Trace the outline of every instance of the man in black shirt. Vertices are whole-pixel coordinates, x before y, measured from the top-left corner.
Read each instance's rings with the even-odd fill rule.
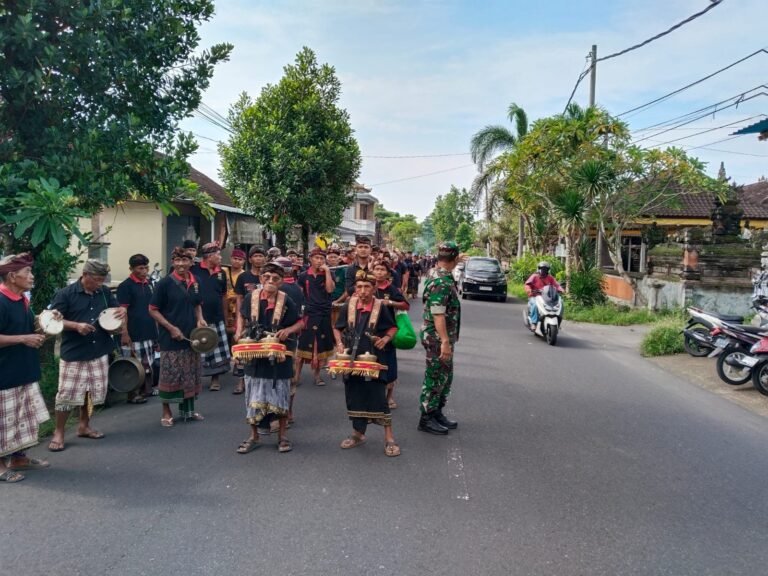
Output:
[[[108,355],[115,347],[115,342],[111,334],[99,325],[99,316],[105,309],[117,307],[117,301],[104,283],[109,272],[109,265],[93,259],[86,262],[80,279],[57,292],[50,306],[64,316],[64,331],[62,335],[58,392],[56,398],[56,428],[48,447],[50,451],[56,452],[64,450],[65,424],[73,407],[80,407],[77,436],[92,439],[102,439],[104,435],[90,427],[90,407],[104,403],[107,394]],[[124,322],[126,315],[125,309],[118,309],[116,317]]]
[[[325,384],[320,375],[320,370],[327,359],[333,355],[334,345],[331,321],[332,295],[335,285],[331,271],[325,263],[325,252],[319,248],[315,248],[311,252],[310,258],[311,264],[310,268],[299,275],[298,284],[303,289],[305,298],[305,312],[306,326],[299,339],[297,356],[298,358],[295,379],[298,383],[304,362],[309,362],[313,368],[315,385],[321,386]]]
[[[29,254],[10,255],[0,262],[0,376],[0,468],[0,481],[15,483],[25,478],[17,471],[49,467],[48,462],[27,457],[24,451],[38,443],[38,425],[50,418],[38,384],[41,374],[38,350],[46,338],[42,335],[34,333],[34,318],[24,293],[32,289],[34,278],[31,269],[33,261]],[[6,458],[10,459],[6,467]]]
[[[369,266],[371,262],[371,256],[372,250],[370,237],[359,235],[355,239],[356,243],[355,250],[355,259],[346,267],[345,287],[348,295],[352,295],[355,290],[356,275],[358,270],[369,271]]]
[[[260,271],[266,262],[266,253],[263,247],[258,245],[253,245],[249,251],[248,256],[250,268],[239,275],[235,285],[236,303],[236,307],[238,312],[246,295],[256,289],[261,287],[260,275]],[[240,334],[243,329],[243,319],[239,313],[237,315],[235,333]]]
[[[124,324],[121,339],[122,346],[130,349],[132,354],[141,361],[145,374],[144,382],[141,388],[128,394],[128,402],[134,404],[142,404],[146,402],[146,397],[152,395],[152,385],[153,379],[152,368],[157,338],[157,325],[149,314],[149,306],[153,292],[152,286],[148,280],[149,270],[149,260],[144,254],[135,254],[129,260],[130,276],[117,287],[117,298],[119,305],[127,310],[127,320]]]
[[[218,337],[218,343],[214,350],[206,354],[202,354],[202,376],[211,376],[209,391],[219,391],[221,387],[219,376],[229,371],[231,354],[226,330],[225,313],[227,286],[226,276],[221,266],[221,252],[219,246],[215,241],[202,246],[202,259],[199,265],[194,266],[189,270],[199,284],[202,301],[202,310],[204,319],[208,326],[216,330]]]

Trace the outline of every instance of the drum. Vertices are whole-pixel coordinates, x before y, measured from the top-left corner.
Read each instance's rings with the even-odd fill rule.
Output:
[[[192,330],[189,339],[191,348],[196,352],[202,354],[206,354],[213,351],[219,343],[218,335],[215,329],[210,327],[200,327]]]
[[[232,347],[233,357],[237,360],[248,362],[255,359],[272,358],[279,362],[283,362],[287,355],[287,346],[274,337],[266,337],[257,342],[254,342],[248,339],[244,339]]]
[[[108,371],[108,384],[114,391],[125,393],[129,393],[137,389],[143,384],[145,376],[145,371],[141,361],[133,357],[122,357],[114,360],[110,365]]]
[[[328,371],[332,374],[337,374],[358,376],[362,376],[369,380],[378,378],[380,371],[387,369],[387,366],[377,363],[377,357],[371,354],[366,354],[360,355],[353,361],[348,355],[344,354],[328,362]]]
[[[101,312],[98,318],[98,323],[101,328],[110,334],[118,334],[122,331],[124,320],[118,318],[117,315],[120,308],[107,308]]]
[[[49,337],[61,334],[64,326],[63,321],[55,310],[43,310],[35,319],[35,330],[37,333],[44,334]]]

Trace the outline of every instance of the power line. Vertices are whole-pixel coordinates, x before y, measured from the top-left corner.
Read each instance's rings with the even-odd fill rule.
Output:
[[[692,138],[710,132],[728,127],[731,127],[737,124],[758,118],[764,117],[766,114],[758,114],[726,124],[719,126],[707,129],[696,133],[683,136],[664,142],[660,143],[659,145],[671,144],[678,141]]]
[[[585,67],[579,75],[564,109],[563,114],[567,111],[568,107],[572,101],[577,89],[581,82],[591,70],[590,59],[591,53],[586,56]]]
[[[768,52],[764,47],[714,72],[689,84],[644,104],[618,114],[619,117],[650,107],[684,91],[705,81],[759,54]]]
[[[375,159],[407,159],[428,158],[449,157],[464,156],[468,156],[472,153],[446,153],[444,154],[413,155],[363,155],[362,158]]]
[[[647,39],[640,43],[629,47],[620,51],[597,59],[596,62],[603,61],[617,57],[642,47],[669,34],[677,29],[703,15],[721,4],[723,0],[710,0],[710,4],[704,9],[679,22],[666,30],[652,37]]]
[[[759,89],[768,90],[768,85],[762,84],[718,102],[679,116],[632,131],[633,132],[641,132],[669,125],[682,120],[688,119],[694,115],[706,112],[705,116],[708,115],[710,110],[714,113],[720,105],[735,99],[739,101],[743,101],[746,95]]]
[[[468,164],[459,166],[452,168],[428,173],[404,178],[383,182],[371,185],[372,187],[381,186],[389,184],[412,180],[449,172],[476,166],[473,164]]]

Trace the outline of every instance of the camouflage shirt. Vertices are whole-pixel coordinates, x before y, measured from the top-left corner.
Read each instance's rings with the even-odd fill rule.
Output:
[[[431,271],[429,277],[426,281],[423,293],[423,299],[424,305],[422,330],[424,338],[439,340],[434,321],[434,314],[445,314],[446,326],[450,342],[453,344],[459,340],[461,308],[458,292],[452,274],[448,271],[439,266]]]

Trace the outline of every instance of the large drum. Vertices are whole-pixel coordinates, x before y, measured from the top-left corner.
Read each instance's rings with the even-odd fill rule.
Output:
[[[63,332],[64,324],[60,314],[54,310],[43,310],[35,319],[35,331],[48,337],[57,336]]]
[[[98,318],[98,323],[101,328],[110,334],[118,334],[122,332],[124,320],[119,318],[118,315],[120,308],[107,308],[101,312]]]
[[[348,354],[338,354],[336,358],[328,362],[328,373],[345,375],[362,376],[368,380],[378,378],[381,371],[387,369],[386,365],[379,364],[375,355],[366,353],[358,356],[353,361]]]
[[[256,359],[273,358],[278,362],[282,362],[285,360],[287,353],[286,345],[273,338],[266,338],[256,342],[247,339],[243,339],[232,347],[232,354],[235,359],[244,362],[249,362]]]

